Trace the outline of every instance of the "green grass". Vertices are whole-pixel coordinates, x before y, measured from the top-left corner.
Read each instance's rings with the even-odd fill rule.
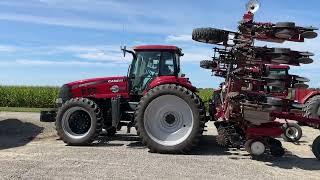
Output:
[[[212,97],[213,93],[213,89],[207,88],[203,89],[198,89],[199,91],[198,95],[200,96],[203,101],[203,102],[207,103],[205,102],[209,102]]]
[[[45,109],[42,108],[30,108],[14,107],[0,107],[0,112],[39,112]]]
[[[0,86],[0,107],[14,107],[35,108],[54,108],[55,106],[55,101],[57,97],[59,89],[58,87],[39,87],[35,86],[31,87],[27,86]]]

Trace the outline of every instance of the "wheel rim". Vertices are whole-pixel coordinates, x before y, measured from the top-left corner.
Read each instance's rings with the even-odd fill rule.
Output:
[[[64,114],[62,120],[62,127],[64,132],[70,137],[74,139],[79,139],[85,137],[89,132],[92,126],[92,122],[91,119],[92,119],[88,111],[83,108],[79,107],[75,107],[68,109]]]
[[[190,136],[193,127],[193,123],[194,119],[192,110],[186,102],[182,99],[176,96],[172,95],[164,95],[157,98],[150,102],[145,111],[144,116],[144,125],[146,132],[151,139],[156,142],[162,145],[167,146],[172,146],[177,145],[181,143]]]
[[[256,141],[252,143],[250,147],[251,147],[250,150],[250,152],[254,155],[258,155],[256,156],[261,155],[265,152],[265,146],[262,142],[258,141]]]
[[[286,130],[286,136],[291,139],[294,140],[298,138],[299,134],[299,132],[297,128],[293,127],[288,127]]]

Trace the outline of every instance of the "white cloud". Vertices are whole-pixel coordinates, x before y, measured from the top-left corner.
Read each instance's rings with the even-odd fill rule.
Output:
[[[13,52],[17,51],[17,47],[16,46],[6,45],[0,45],[0,52]]]
[[[169,35],[166,39],[166,41],[172,42],[170,41],[178,41],[182,42],[180,41],[184,42],[188,41],[192,41],[192,36],[190,35]]]
[[[115,23],[109,22],[104,21],[104,22],[97,21],[93,21],[81,19],[69,18],[71,19],[65,18],[48,17],[40,16],[36,16],[25,14],[2,13],[0,13],[0,14],[0,20],[5,20],[16,21],[33,23],[40,24],[54,25],[71,27],[86,28],[99,29],[106,30],[104,29],[112,30],[116,30],[120,28],[122,28],[122,24]]]
[[[93,60],[102,61],[107,61],[118,62],[118,63],[122,61],[124,58],[122,57],[120,52],[117,54],[109,53],[111,54],[102,51],[98,52],[91,52],[83,54],[79,54],[75,56],[82,58],[83,59]],[[128,60],[128,57],[125,59]]]
[[[73,53],[73,56],[76,57],[83,59],[93,60],[100,61],[108,61],[118,63],[123,63],[123,60],[127,61],[131,61],[132,57],[129,56],[123,57],[123,53],[121,52],[120,47],[113,45],[101,45],[87,46],[89,45],[84,46],[70,45],[71,46],[67,46],[55,47],[59,50],[63,52],[69,52]]]
[[[73,61],[75,60],[69,61],[60,61],[42,60],[35,60],[24,59],[20,60],[16,60],[13,64],[23,65],[36,66],[44,66],[55,65],[64,66],[68,65],[73,66],[109,66],[113,67],[114,66],[118,66],[118,64],[112,63],[95,62],[79,61]]]
[[[141,33],[158,34],[165,34],[174,31],[176,27],[165,26],[158,23],[146,23],[134,20],[130,21],[116,21],[112,22],[105,19],[101,20],[96,20],[84,18],[59,17],[37,16],[25,14],[7,13],[0,13],[0,20],[13,21],[24,22],[38,24],[42,24],[60,26],[89,29],[101,30],[122,31],[125,24],[127,28],[124,30],[131,32]]]

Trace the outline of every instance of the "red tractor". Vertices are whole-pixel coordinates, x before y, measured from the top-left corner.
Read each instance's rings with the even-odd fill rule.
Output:
[[[269,87],[269,90],[274,93],[278,93],[279,96],[281,96],[289,98],[293,100],[298,104],[296,104],[297,110],[301,112],[305,117],[316,118],[320,118],[320,91],[318,90],[311,89],[304,87],[292,89],[289,92],[285,91],[285,87],[281,88],[275,88]],[[285,65],[269,65],[269,70],[270,74],[281,74],[289,76],[289,73],[290,67]],[[308,82],[309,80],[310,79],[299,77],[297,77],[298,81],[301,82]],[[317,129],[319,125],[310,123],[312,124],[307,124],[307,125],[314,126],[315,126]],[[306,125],[305,123],[298,123],[301,125]]]
[[[129,132],[131,127],[135,126],[138,134],[141,138],[143,143],[147,145],[153,152],[168,153],[179,153],[189,151],[192,147],[196,145],[203,131],[206,119],[204,106],[201,100],[196,93],[197,89],[191,83],[181,72],[180,67],[180,58],[183,54],[180,48],[173,46],[148,45],[135,47],[133,52],[122,48],[124,53],[130,53],[133,57],[127,76],[119,77],[107,77],[82,80],[66,84],[62,86],[57,102],[59,106],[56,116],[55,121],[56,129],[60,138],[66,143],[70,145],[83,145],[92,143],[104,131],[109,135],[113,135],[123,126],[127,126]],[[47,112],[43,112],[41,117],[42,121],[48,121],[47,116]]]

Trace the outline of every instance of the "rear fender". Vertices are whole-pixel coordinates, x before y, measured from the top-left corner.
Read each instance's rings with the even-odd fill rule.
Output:
[[[149,90],[157,86],[167,84],[174,84],[179,85],[188,89],[193,92],[197,92],[197,88],[191,84],[191,83],[188,78],[185,78],[173,76],[161,76],[156,78],[149,84],[147,89],[146,89],[144,93],[145,93]]]
[[[320,91],[310,90],[312,89],[296,89],[295,92],[295,100],[300,103],[303,104],[304,104],[313,97],[319,95],[320,95]]]
[[[314,91],[309,93],[302,99],[302,103],[304,104],[313,97],[319,95],[320,95],[320,92],[316,91]]]

